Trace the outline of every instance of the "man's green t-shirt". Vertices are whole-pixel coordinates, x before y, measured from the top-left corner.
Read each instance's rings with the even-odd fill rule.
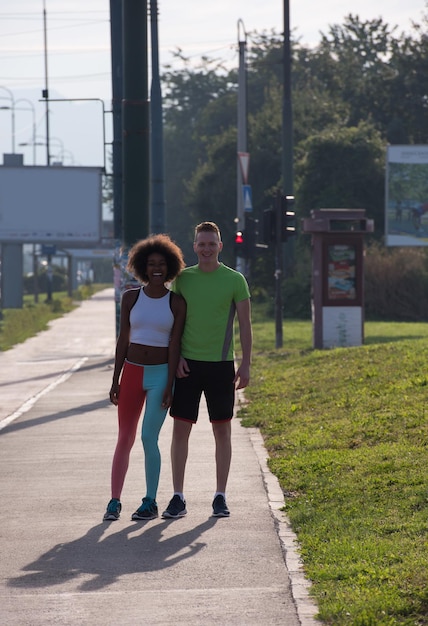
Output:
[[[205,361],[232,361],[234,357],[234,335],[233,328],[236,309],[235,304],[250,297],[248,285],[243,275],[221,263],[214,272],[202,272],[197,265],[185,268],[175,280],[172,286],[173,291],[183,296],[187,304],[187,313],[181,346],[181,353],[184,358]]]

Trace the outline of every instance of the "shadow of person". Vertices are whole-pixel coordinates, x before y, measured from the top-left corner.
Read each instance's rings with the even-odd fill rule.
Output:
[[[35,560],[24,567],[23,571],[29,573],[8,579],[8,586],[30,588],[53,586],[75,580],[82,576],[92,576],[80,584],[76,589],[87,592],[98,590],[113,584],[124,575],[142,572],[158,571],[172,566],[197,554],[207,543],[197,540],[217,522],[217,518],[209,518],[206,521],[191,529],[163,540],[163,531],[169,522],[162,520],[153,524],[131,524],[118,532],[109,534],[103,537],[105,530],[110,527],[104,522],[92,528],[82,537],[67,543],[58,544]],[[178,527],[181,522],[173,521]]]

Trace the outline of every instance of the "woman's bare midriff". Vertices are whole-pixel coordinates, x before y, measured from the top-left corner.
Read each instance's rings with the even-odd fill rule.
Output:
[[[148,346],[140,344],[131,343],[128,348],[126,357],[128,361],[143,365],[158,365],[168,362],[168,347],[160,347]]]

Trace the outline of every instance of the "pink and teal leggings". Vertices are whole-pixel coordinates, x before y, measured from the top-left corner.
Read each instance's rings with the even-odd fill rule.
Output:
[[[113,459],[111,479],[112,498],[120,499],[129,463],[130,453],[135,440],[138,423],[144,404],[145,408],[142,424],[142,431],[141,435],[145,457],[146,496],[155,500],[159,482],[161,459],[158,443],[158,438],[168,410],[161,407],[162,397],[167,383],[168,373],[168,364],[152,365],[139,365],[125,361],[120,382],[118,409],[118,438]]]

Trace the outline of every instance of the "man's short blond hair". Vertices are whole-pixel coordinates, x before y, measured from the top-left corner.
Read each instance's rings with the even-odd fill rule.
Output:
[[[221,235],[219,227],[214,222],[208,221],[206,221],[199,224],[195,227],[195,240],[196,242],[197,235],[201,232],[215,232],[218,236],[218,237],[221,242]]]

